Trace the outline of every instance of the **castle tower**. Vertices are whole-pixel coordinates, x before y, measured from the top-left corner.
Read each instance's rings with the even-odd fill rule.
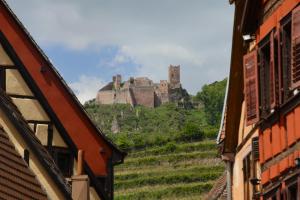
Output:
[[[122,76],[118,74],[119,75],[113,76],[113,81],[114,87],[117,91],[118,90],[121,88]]]
[[[176,66],[170,65],[169,68],[169,83],[171,88],[179,88],[181,84],[180,81],[180,65]]]

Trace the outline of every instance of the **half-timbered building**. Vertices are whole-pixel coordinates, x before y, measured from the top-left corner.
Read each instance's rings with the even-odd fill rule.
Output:
[[[113,166],[122,163],[126,154],[118,149],[96,126],[87,115],[82,106],[47,57],[32,38],[29,33],[17,18],[4,0],[0,0],[0,88],[3,92],[12,102],[25,120],[31,131],[52,158],[54,160],[57,167],[66,180],[70,180],[71,177],[76,174],[77,155],[79,150],[83,153],[83,172],[88,175],[90,186],[88,189],[90,194],[90,199],[113,199],[113,183],[114,175]],[[7,114],[4,113],[0,118],[1,126],[5,128],[3,132],[10,133],[5,127],[9,127],[3,119]],[[24,148],[16,148],[19,154],[23,155]],[[13,120],[9,123],[15,124],[19,122]],[[9,139],[13,142],[17,141],[12,138]],[[50,198],[55,199],[62,199],[58,198]]]
[[[218,138],[218,142],[221,148],[222,159],[226,162],[227,170],[227,199],[300,199],[300,87],[300,0],[230,0],[230,3],[235,5],[235,11],[231,60],[230,73],[222,123]]]

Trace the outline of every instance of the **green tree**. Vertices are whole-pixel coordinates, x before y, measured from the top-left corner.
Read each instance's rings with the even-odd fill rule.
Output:
[[[203,86],[201,91],[197,93],[196,97],[195,98],[203,103],[204,107],[204,110],[206,115],[207,121],[210,125],[217,126],[219,125],[222,113],[223,106],[224,102],[225,93],[227,81],[227,78],[223,80],[218,82],[218,81],[211,84],[205,85]]]
[[[182,131],[182,132],[179,133],[179,137],[177,139],[181,140],[182,141],[186,141],[201,140],[203,139],[204,133],[196,123],[194,123],[190,122],[186,123]]]

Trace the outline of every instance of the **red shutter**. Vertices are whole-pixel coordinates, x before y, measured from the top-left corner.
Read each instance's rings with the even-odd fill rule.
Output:
[[[293,10],[292,17],[292,68],[291,72],[292,82],[292,88],[294,89],[299,87],[300,85],[300,6],[299,6]]]
[[[250,125],[257,122],[259,118],[259,109],[258,104],[259,106],[258,99],[258,84],[257,63],[257,51],[254,51],[244,56],[244,64],[243,62],[244,68],[244,90],[246,105],[247,125]]]
[[[274,33],[272,30],[270,37],[270,80],[269,78],[270,84],[270,108],[273,109],[275,108],[277,102],[276,101],[276,85],[275,80],[276,82],[275,73],[275,54],[274,47],[275,49],[274,40]]]

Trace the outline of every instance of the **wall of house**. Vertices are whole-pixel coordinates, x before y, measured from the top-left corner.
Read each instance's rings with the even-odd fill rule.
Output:
[[[88,117],[74,97],[65,83],[61,79],[51,64],[32,40],[28,36],[28,35],[21,25],[8,8],[7,8],[2,1],[0,8],[1,15],[0,22],[1,32],[3,37],[0,38],[2,45],[5,43],[12,54],[16,56],[15,60],[19,62],[17,67],[21,69],[24,74],[29,77],[28,81],[32,81],[39,87],[38,94],[42,95],[47,101],[43,102],[51,107],[51,116],[62,122],[63,126],[61,130],[65,130],[72,140],[75,145],[85,151],[85,160],[95,175],[99,176],[103,176],[107,175],[107,162],[115,148],[109,144],[106,139],[100,136],[97,128],[90,122]],[[104,149],[105,153],[95,156],[95,152],[98,152],[100,148]]]
[[[29,162],[29,166],[36,176],[38,180],[41,184],[45,190],[48,196],[52,199],[64,199],[64,195],[62,194],[57,186],[54,182],[53,180],[48,174],[45,169],[38,160],[33,151],[26,144],[21,135],[23,133],[19,133],[15,128],[9,119],[7,118],[5,113],[0,109],[0,124],[8,135],[10,139],[15,146],[16,149],[20,155],[24,155],[24,150],[27,149],[30,153],[29,152],[30,157]]]
[[[294,167],[295,163],[294,159],[299,156],[299,148],[296,148],[296,143],[300,138],[300,124],[296,122],[300,115],[300,106],[299,106],[290,112],[276,120],[276,122],[260,132],[259,137],[260,164],[264,167],[261,175],[262,179],[262,185],[266,185],[280,176],[285,175],[287,171]],[[265,5],[264,12],[263,22],[258,31],[257,37],[258,41],[263,40],[270,32],[273,28],[280,28],[280,21],[292,11],[300,2],[296,0],[290,0],[278,1],[271,0]]]
[[[16,95],[22,95],[24,96],[33,97],[33,94],[26,84],[21,75],[19,71],[15,69],[7,69],[6,72],[6,90],[7,94]]]
[[[233,199],[243,199],[244,197],[244,188],[243,161],[246,156],[252,151],[252,140],[254,137],[258,137],[259,133],[259,132],[258,128],[254,129],[254,125],[247,126],[246,123],[246,109],[245,100],[242,104],[239,132],[238,137],[239,137],[238,144],[240,148],[236,154],[235,157],[233,165],[232,184],[232,191]],[[260,174],[260,168],[256,169],[258,170],[257,174]]]
[[[259,165],[256,161],[255,166],[258,167],[256,172],[258,177],[254,177],[260,179],[263,185],[270,183],[284,173],[288,171],[295,165],[294,157],[299,156],[300,144],[299,144],[298,148],[296,142],[300,140],[300,123],[295,122],[300,118],[300,110],[296,109],[286,115],[276,123],[272,125],[273,121],[267,123],[262,117],[256,121],[261,120],[260,126],[256,127],[257,124],[251,124],[250,126],[246,126],[246,115],[247,117],[245,102],[243,102],[238,134],[238,144],[236,147],[236,152],[234,156],[232,176],[232,191],[233,199],[244,199],[244,177],[243,160],[252,150],[252,138],[259,136]],[[299,0],[266,0],[264,9],[265,13],[259,21],[264,23],[253,33],[256,33],[256,40],[251,43],[248,52],[256,48],[258,43],[264,39],[274,28],[279,28],[280,22],[299,2]],[[233,50],[233,59],[232,74],[238,71],[235,67],[242,67],[242,62],[239,64],[234,64],[242,60],[242,55],[236,52],[241,49],[237,48]],[[237,13],[243,13],[243,8],[236,6],[238,8]],[[242,35],[237,34],[240,38],[235,38],[234,42],[238,41],[242,38]],[[235,24],[235,31],[240,26],[240,22]],[[243,88],[242,86],[232,85],[232,88]],[[247,95],[245,95],[247,89],[244,88],[244,99],[246,99]],[[270,126],[262,131],[261,127]],[[288,152],[287,148],[291,148],[291,152]],[[232,117],[235,113],[230,113]],[[231,79],[235,80],[234,75]],[[236,108],[231,108],[232,110],[236,110]],[[236,132],[228,134],[237,134]],[[246,81],[246,77],[244,77],[244,81]],[[231,98],[235,98],[233,94]],[[232,124],[236,122],[228,122]],[[254,9],[248,12],[253,12]],[[238,46],[234,43],[233,46]],[[243,94],[242,91],[238,94]],[[249,192],[252,196],[252,191]],[[274,185],[275,181],[271,183]],[[263,189],[261,192],[265,192]]]
[[[5,66],[12,66],[13,64],[13,62],[12,61],[6,53],[1,44],[0,45],[0,65]]]
[[[36,135],[43,145],[47,145],[48,133],[48,128],[51,121],[46,113],[25,82],[20,73],[17,69],[6,69],[5,72],[6,76],[6,80],[5,89],[8,95],[13,96],[12,99],[14,103],[27,121],[31,122],[33,123],[29,123],[32,129]],[[67,147],[60,134],[54,126],[53,131],[53,138],[52,145],[60,147]]]
[[[258,136],[258,130],[257,130],[250,139],[249,138],[240,150],[235,156],[235,158],[233,166],[232,183],[233,183],[232,190],[233,199],[237,199],[236,200],[240,199],[244,199],[244,183],[243,176],[244,178],[243,171],[243,160],[252,150],[252,138]],[[252,194],[252,192],[249,193]]]
[[[46,146],[48,143],[48,128],[51,123],[51,120],[43,108],[30,89],[17,68],[5,52],[0,44],[0,68],[5,69],[5,90],[12,99],[14,103],[22,114],[25,119],[28,123],[33,132],[43,145]],[[32,157],[30,162],[32,162],[32,166],[38,176],[39,175],[45,176],[41,178],[41,182],[44,186],[49,188],[54,187],[52,181],[46,182],[52,178],[46,176],[46,173],[37,162],[36,158]],[[53,135],[52,146],[57,147],[61,147],[68,148],[67,144],[64,141],[56,127],[52,123],[53,131]],[[5,130],[12,136],[15,132],[14,128],[10,125],[4,125],[2,116],[0,116],[0,124],[5,127]],[[53,199],[63,199],[55,188],[53,189],[49,189],[49,196],[53,197]],[[17,145],[18,152],[23,153],[25,148],[25,143],[21,142],[21,143]],[[21,140],[20,137],[13,136],[12,137],[14,144],[16,140]],[[73,170],[74,176],[76,173],[76,161],[73,164]],[[95,199],[99,198],[96,192],[90,195]],[[5,119],[5,124],[9,122]],[[16,137],[17,139],[13,139]]]
[[[260,161],[261,165],[268,163],[265,170],[262,173],[262,184],[266,184],[279,176],[283,174],[295,166],[295,158],[299,157],[300,148],[295,145],[300,139],[300,123],[296,120],[300,119],[300,105],[294,109],[285,116],[278,122],[274,124],[270,127],[260,133],[260,153]]]

